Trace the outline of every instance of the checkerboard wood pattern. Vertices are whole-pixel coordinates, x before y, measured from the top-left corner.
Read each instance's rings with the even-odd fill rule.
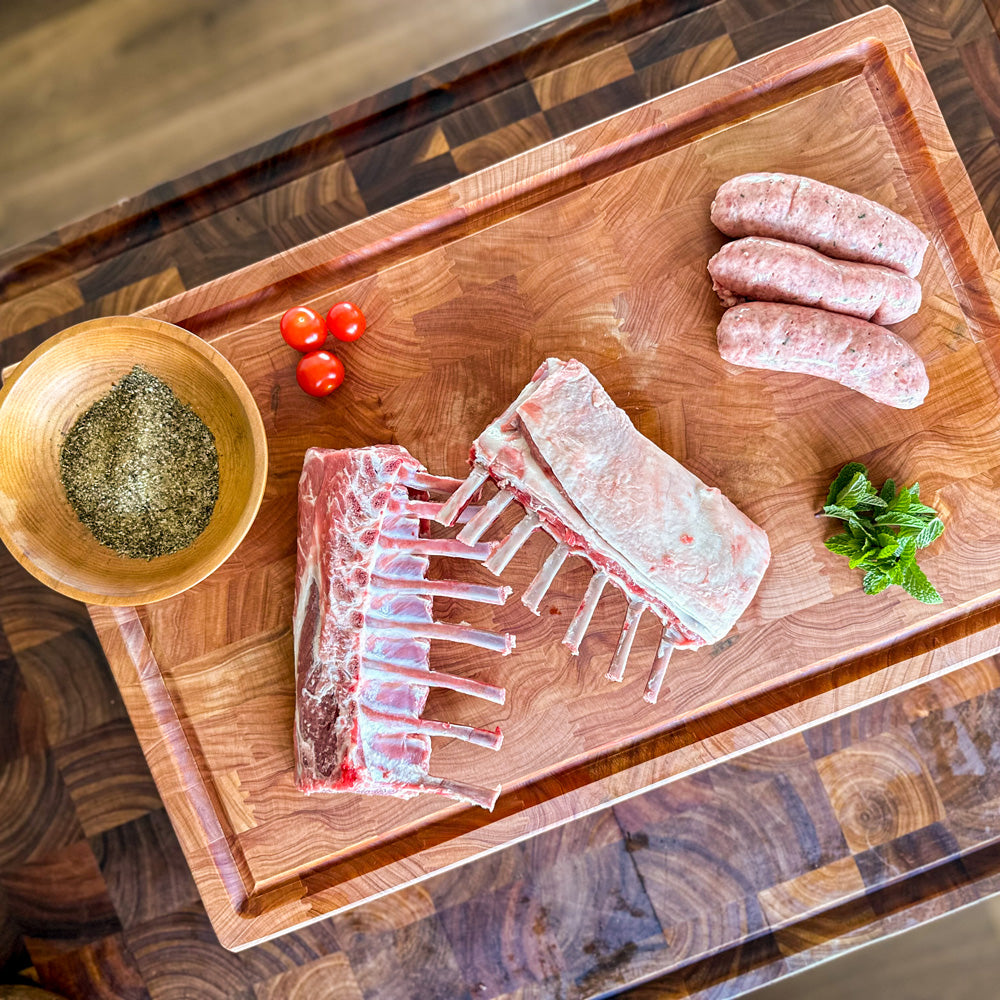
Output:
[[[286,997],[427,997],[588,996],[655,975],[659,986],[637,988],[636,996],[730,994],[1000,890],[1000,848],[995,841],[995,817],[1000,806],[1000,760],[994,737],[1000,717],[1000,663],[987,659],[864,709],[508,848],[462,868],[241,953],[233,954],[218,945],[98,648],[86,626],[57,633],[24,630],[5,617],[11,635],[0,659],[5,686],[0,795],[17,808],[0,823],[0,939],[4,982],[23,976],[71,997]],[[47,593],[28,584],[42,627]],[[21,573],[6,555],[0,561],[3,584]]]
[[[0,779],[0,825],[0,956],[4,979],[23,974],[69,996],[404,997],[587,996],[658,975],[657,987],[636,987],[634,995],[727,995],[998,889],[1000,858],[992,833],[1000,788],[993,738],[1000,674],[991,659],[519,845],[408,890],[234,956],[218,947],[83,608],[40,587],[4,552],[0,559]],[[868,8],[866,3],[789,5],[722,0],[712,6],[603,3],[463,61],[13,253],[0,259],[0,363],[14,362],[48,334],[89,316],[132,311],[705,74]],[[991,96],[1000,56],[993,8],[970,3],[899,4],[995,233],[999,227],[997,116]]]
[[[990,508],[998,391],[980,349],[1000,326],[991,300],[968,292],[1000,280],[1000,259],[897,15],[879,10],[799,41],[154,306],[145,312],[209,337],[242,375],[262,412],[270,455],[265,500],[236,558],[180,597],[113,616],[92,608],[94,623],[217,933],[224,945],[239,947],[402,885],[706,763],[870,698],[969,655],[961,646],[913,661],[899,649],[918,635],[925,646],[942,646],[940,610],[893,594],[867,599],[848,566],[829,566],[813,514],[836,469],[851,459],[867,460],[881,477],[903,468],[947,514],[949,541],[924,558],[949,607],[985,605],[1000,586],[1000,554]],[[373,797],[346,803],[303,798],[293,786],[291,649],[296,483],[305,449],[399,441],[439,473],[462,475],[469,441],[518,391],[545,356],[581,358],[650,437],[727,495],[769,534],[773,558],[757,597],[733,633],[712,647],[678,656],[656,707],[640,696],[657,644],[655,621],[640,626],[622,684],[603,680],[622,626],[623,600],[611,592],[600,604],[578,658],[567,655],[558,641],[586,586],[587,568],[578,563],[559,576],[537,621],[515,600],[502,609],[439,608],[442,614],[518,635],[518,652],[507,661],[443,644],[431,652],[436,668],[506,684],[510,695],[502,712],[447,692],[434,695],[427,716],[504,730],[502,754],[449,740],[435,750],[434,773],[505,790],[490,815],[429,796],[403,804]],[[899,414],[820,380],[762,380],[720,364],[713,330],[719,311],[706,280],[705,262],[722,240],[706,219],[714,190],[732,174],[774,164],[873,195],[918,219],[936,241],[921,274],[926,305],[898,328],[927,362],[933,389],[924,407]],[[306,400],[295,385],[290,349],[274,333],[287,306],[306,300],[321,313],[343,297],[363,303],[372,333],[342,353],[350,376],[333,399]],[[538,536],[507,566],[502,579],[520,595],[544,558],[546,542]],[[485,578],[465,560],[447,571],[471,582]]]

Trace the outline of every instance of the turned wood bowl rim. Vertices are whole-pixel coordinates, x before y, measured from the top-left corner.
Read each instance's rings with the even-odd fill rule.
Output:
[[[263,419],[251,392],[232,363],[207,341],[183,328],[151,317],[130,315],[103,317],[85,321],[63,330],[42,342],[12,368],[0,386],[0,429],[2,425],[3,408],[16,385],[32,366],[69,340],[117,330],[125,337],[129,330],[138,330],[158,336],[183,347],[188,353],[202,359],[202,377],[210,382],[213,378],[235,394],[253,458],[253,473],[239,515],[211,553],[193,566],[182,566],[156,584],[151,584],[140,593],[126,594],[84,589],[54,575],[35,563],[13,534],[8,510],[0,503],[0,539],[20,565],[46,586],[65,596],[91,604],[125,607],[154,603],[180,594],[207,578],[229,558],[242,542],[258,514],[263,499],[268,469],[268,451]],[[129,354],[123,342],[123,367],[142,362],[140,357]],[[0,481],[0,499],[3,494],[3,485]],[[0,450],[5,445],[0,437]]]

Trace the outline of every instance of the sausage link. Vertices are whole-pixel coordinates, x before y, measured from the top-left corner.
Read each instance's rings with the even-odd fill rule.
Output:
[[[724,305],[731,306],[747,299],[786,302],[823,308],[880,324],[896,323],[918,311],[921,301],[921,288],[918,282],[896,270],[883,266],[836,260],[808,247],[764,237],[746,237],[724,245],[708,264],[714,288]]]
[[[721,357],[734,364],[749,367],[814,375],[835,381],[890,406],[907,409],[921,405],[930,387],[924,365],[912,347],[892,332],[863,320],[819,309],[781,303],[752,302],[731,307],[724,314],[716,331]]]
[[[766,236],[810,246],[832,257],[893,267],[914,278],[919,273],[928,243],[926,236],[911,222],[882,205],[834,186],[800,176],[775,173],[748,173],[733,178],[719,187],[711,209],[711,219],[720,230],[730,236]]]

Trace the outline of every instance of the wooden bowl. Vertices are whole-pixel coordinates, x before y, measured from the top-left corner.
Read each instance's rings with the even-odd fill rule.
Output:
[[[209,344],[177,326],[142,317],[112,317],[80,323],[47,340],[21,361],[0,391],[0,537],[15,557],[33,576],[60,593],[93,604],[129,606],[154,602],[181,593],[209,575],[231,555],[247,532],[261,504],[267,469],[267,449],[262,419],[250,392],[232,365]],[[148,560],[123,557],[98,542],[71,509],[60,481],[59,456],[61,442],[78,417],[137,364],[162,380],[201,417],[215,438],[219,464],[219,496],[207,527],[186,549]]]

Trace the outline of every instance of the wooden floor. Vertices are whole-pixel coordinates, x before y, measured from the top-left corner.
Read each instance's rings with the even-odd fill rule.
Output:
[[[838,1000],[849,997],[864,997],[876,1000],[993,1000],[1000,995],[1000,900],[989,899],[875,945],[863,948],[745,995],[747,1000]]]
[[[0,120],[7,124],[0,154],[0,247],[12,246],[471,50],[574,5],[564,0],[382,0],[350,3],[333,0],[175,0],[161,4],[132,0],[5,0],[0,5]],[[102,670],[88,623],[81,621],[56,644],[27,641],[12,653],[0,643],[0,667],[16,658],[33,685],[23,685],[13,670],[10,690],[0,684],[0,702],[20,704],[11,740],[20,752],[43,749],[62,798],[49,811],[89,837],[67,836],[72,846],[59,854],[60,870],[48,872],[52,886],[65,875],[104,903],[63,914],[59,898],[37,899],[30,882],[0,885],[0,912],[11,898],[21,909],[21,926],[38,931],[52,913],[71,929],[83,927],[100,946],[109,968],[115,968],[116,944],[125,932],[141,926],[148,936],[132,938],[148,967],[156,970],[157,932],[153,925],[161,918],[204,935],[195,894],[156,794],[136,760],[134,784],[116,791],[129,806],[120,816],[87,812],[102,782],[98,761],[83,748],[99,732],[102,748],[119,758],[140,753],[109,678]],[[990,900],[759,990],[754,1000],[868,995],[881,998],[987,998],[1000,995],[1000,908]],[[138,892],[120,838],[125,829],[164,872],[155,900]],[[78,702],[64,695],[74,687],[63,665],[69,655],[93,664],[96,680]],[[68,945],[39,933],[32,947],[55,968]],[[126,995],[132,968],[123,964],[107,995]],[[16,748],[5,744],[7,719],[0,704],[0,744],[14,761]],[[263,981],[267,956],[242,962]],[[28,967],[28,952],[14,955],[8,969]],[[394,921],[388,900],[379,915],[390,927]],[[165,996],[172,969],[161,970]],[[88,706],[89,715],[74,716],[76,704]],[[801,33],[814,30],[805,16]]]
[[[0,249],[18,244],[264,140],[573,8],[579,0],[208,0],[3,0],[0,4],[0,121],[5,125],[0,149]]]

